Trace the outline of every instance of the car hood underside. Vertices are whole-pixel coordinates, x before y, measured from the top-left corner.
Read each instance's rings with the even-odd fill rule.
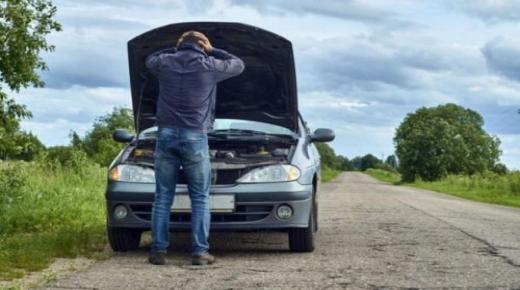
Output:
[[[286,39],[273,33],[251,26],[237,23],[203,22],[173,24],[154,29],[138,36],[128,42],[129,65],[135,126],[138,132],[155,125],[156,102],[158,94],[158,84],[156,78],[148,72],[144,64],[146,56],[155,51],[173,46],[177,38],[184,32],[190,30],[196,30],[206,34],[214,46],[225,50],[238,56],[245,62],[246,67],[243,74],[220,83],[217,87],[217,96],[215,112],[215,118],[240,119],[270,123],[284,127],[296,132],[298,115],[296,81],[292,44]]]

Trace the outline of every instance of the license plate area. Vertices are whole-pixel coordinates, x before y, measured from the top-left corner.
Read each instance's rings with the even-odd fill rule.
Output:
[[[226,194],[222,195],[210,195],[210,211],[216,213],[229,213],[235,211],[235,196],[231,194]],[[191,212],[191,203],[190,199],[188,195],[175,195],[173,205],[172,203],[171,212],[180,213],[187,213]]]

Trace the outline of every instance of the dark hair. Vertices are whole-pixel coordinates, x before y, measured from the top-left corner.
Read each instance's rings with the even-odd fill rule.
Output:
[[[205,35],[200,32],[196,31],[186,31],[188,32],[184,32],[179,38],[177,42],[177,47],[184,43],[189,42],[197,44],[200,41],[205,41]]]

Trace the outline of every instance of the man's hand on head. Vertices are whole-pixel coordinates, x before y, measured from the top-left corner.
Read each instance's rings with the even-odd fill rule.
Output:
[[[213,47],[210,42],[208,38],[202,33],[197,31],[186,31],[188,32],[183,33],[177,42],[177,47],[181,45],[183,42],[187,41],[196,43],[203,48],[203,49],[207,54],[211,53]]]
[[[199,40],[198,43],[204,50],[207,54],[211,53],[213,47],[208,39],[204,37],[206,39],[202,40]]]

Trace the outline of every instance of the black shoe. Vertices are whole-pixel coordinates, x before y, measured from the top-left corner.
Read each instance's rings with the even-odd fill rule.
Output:
[[[208,265],[213,264],[216,260],[216,258],[212,255],[206,252],[206,253],[199,255],[193,255],[192,258],[192,265]]]
[[[148,259],[148,262],[155,265],[164,265],[166,262],[166,252],[160,251],[152,251]]]

